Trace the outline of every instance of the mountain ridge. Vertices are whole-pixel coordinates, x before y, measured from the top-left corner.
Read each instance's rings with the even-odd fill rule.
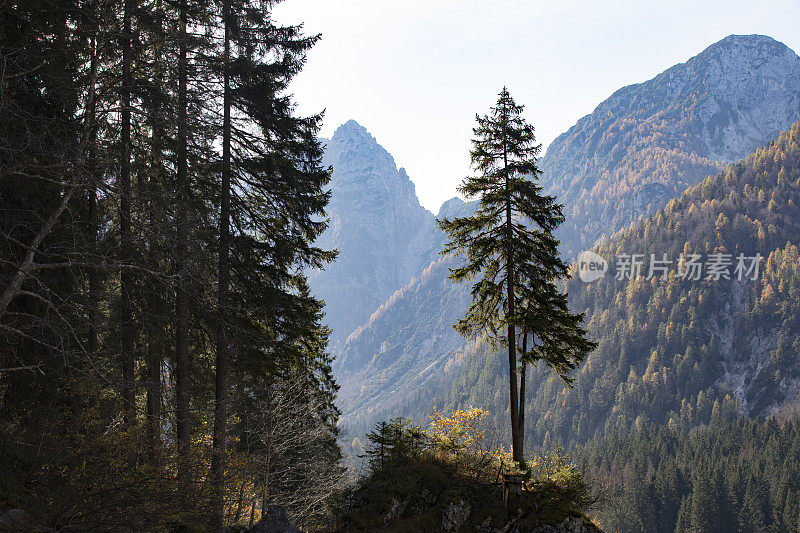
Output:
[[[800,58],[791,49],[769,37],[760,35],[732,35],[713,44],[685,62],[677,64],[648,80],[620,88],[551,143],[540,163],[544,176],[543,185],[548,194],[556,194],[565,206],[566,222],[558,231],[564,254],[569,258],[631,222],[654,212],[686,189],[722,169],[725,163],[738,160],[789,127],[800,115]]]

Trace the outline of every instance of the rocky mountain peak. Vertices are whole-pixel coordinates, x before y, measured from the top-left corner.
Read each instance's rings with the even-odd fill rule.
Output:
[[[468,204],[465,201],[458,197],[454,197],[442,203],[436,218],[440,220],[444,218],[462,216],[465,211]]]
[[[336,129],[331,139],[327,143],[323,163],[333,167],[332,186],[334,193],[332,204],[349,197],[335,194],[338,191],[348,190],[354,193],[362,191],[362,200],[371,206],[376,202],[389,202],[393,204],[398,202],[410,209],[420,211],[424,210],[419,203],[414,185],[403,167],[398,169],[393,156],[378,143],[368,130],[354,120],[349,120]]]
[[[440,239],[433,238],[437,229],[433,215],[420,205],[413,183],[404,168],[398,168],[392,155],[358,122],[349,120],[338,128],[326,145],[323,163],[334,168],[331,183],[332,197],[327,210],[330,221],[329,229],[316,241],[318,246],[339,251],[339,259],[324,270],[310,275],[311,285],[326,302],[328,321],[333,330],[333,345],[342,341],[394,292],[430,263]]]
[[[551,144],[539,167],[545,172],[543,183],[549,193],[556,194],[565,205],[567,218],[560,235],[568,258],[591,245],[598,239],[609,236],[642,215],[647,216],[664,206],[666,202],[720,169],[728,162],[735,162],[790,127],[800,116],[800,58],[791,49],[769,37],[758,35],[731,35],[707,48],[685,62],[677,64],[649,80],[621,88]]]
[[[343,145],[358,145],[366,147],[381,148],[373,135],[363,126],[353,119],[351,119],[340,125],[335,131],[331,139],[332,142],[339,143]]]
[[[787,53],[795,54],[786,45],[768,36],[758,34],[740,35],[732,34],[706,48],[701,54],[724,54],[736,50],[740,52],[752,53],[761,51],[769,55],[778,55],[783,53]]]

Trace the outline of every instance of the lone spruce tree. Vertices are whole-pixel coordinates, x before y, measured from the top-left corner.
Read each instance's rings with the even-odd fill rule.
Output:
[[[510,414],[513,460],[523,463],[524,421],[524,365],[542,360],[569,384],[569,374],[594,347],[581,327],[583,315],[569,313],[565,294],[556,287],[556,282],[567,275],[567,267],[558,255],[558,241],[552,233],[564,220],[562,208],[553,197],[544,195],[537,179],[541,172],[535,164],[542,146],[536,143],[534,128],[521,117],[523,107],[515,103],[507,89],[503,87],[496,105],[488,116],[476,116],[471,163],[477,175],[465,179],[458,190],[467,197],[480,200],[477,210],[473,216],[441,220],[438,225],[451,237],[443,252],[464,255],[464,264],[450,271],[450,278],[457,283],[477,280],[472,287],[472,303],[464,316],[454,327],[462,336],[473,337],[484,335],[495,345],[501,344],[508,348],[510,397]]]

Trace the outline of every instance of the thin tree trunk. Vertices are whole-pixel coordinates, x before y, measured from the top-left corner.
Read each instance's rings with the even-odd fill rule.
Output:
[[[131,11],[132,0],[125,0],[123,10],[122,68],[121,127],[120,196],[120,240],[119,259],[122,266],[120,292],[121,301],[120,316],[120,354],[122,374],[122,391],[124,422],[126,426],[131,427],[135,421],[134,359],[134,345],[132,317],[132,274],[129,268],[132,256],[131,233],[131,187],[130,168],[131,146]]]
[[[147,363],[147,437],[151,464],[158,465],[161,447],[162,388],[163,353],[158,333],[162,326],[150,315],[147,319],[148,352]],[[156,199],[159,195],[161,184],[158,173],[153,170],[161,167],[164,155],[163,146],[163,135],[158,123],[162,117],[162,102],[161,91],[164,86],[164,71],[161,56],[162,46],[156,43],[154,53],[154,64],[153,84],[155,88],[150,117],[151,128],[150,159],[152,167],[147,183],[146,194],[148,201],[150,226],[149,231],[150,235],[156,235],[159,206]],[[151,313],[159,306],[160,298],[152,287],[148,292],[148,308]],[[151,246],[147,262],[156,270],[159,259],[158,253]],[[162,7],[161,0],[156,0],[155,12],[160,14]],[[158,22],[157,33],[161,35],[162,26]]]
[[[95,357],[99,348],[99,322],[100,318],[99,301],[99,278],[96,268],[89,268],[88,276],[89,318],[89,331],[88,348],[90,357]],[[90,249],[93,257],[97,257],[98,232],[97,213],[97,191],[96,186],[92,184],[89,191],[89,210],[88,208]]]
[[[163,361],[155,332],[155,328],[152,324],[148,329],[148,357],[147,407],[147,436],[150,459],[152,464],[157,464],[161,442],[161,414],[162,404],[161,399],[162,395],[161,388],[161,372]]]
[[[223,9],[224,25],[223,104],[222,177],[219,231],[217,336],[216,344],[215,404],[212,463],[211,467],[212,491],[211,528],[217,530],[222,529],[224,518],[224,482],[227,405],[228,401],[227,393],[228,351],[226,330],[230,269],[229,259],[230,235],[231,142],[231,107],[228,66],[230,45],[229,34],[230,0],[226,0]]]
[[[97,168],[97,128],[95,124],[96,112],[96,82],[98,67],[98,58],[96,36],[93,36],[91,45],[92,53],[90,69],[91,73],[91,84],[89,89],[88,106],[89,123],[86,128],[90,137],[88,155],[88,166],[91,182],[88,188],[88,224],[90,257],[97,261],[98,255],[98,233],[99,229],[97,207],[97,189],[99,178]],[[88,341],[89,356],[94,357],[99,349],[99,323],[100,319],[99,298],[99,278],[97,269],[90,267],[88,271],[89,336]]]
[[[523,440],[523,446],[524,444],[525,400],[526,392],[526,364],[523,359],[520,363],[520,377],[519,396],[518,419],[518,430]],[[522,351],[523,357],[527,350],[527,331],[523,329],[522,338]]]
[[[515,327],[513,321],[508,324],[507,338],[508,344],[510,399],[510,417],[512,436],[512,457],[514,461],[520,462],[524,461],[522,443],[519,433],[519,425],[518,410],[519,404],[517,384],[517,368]],[[506,141],[504,138],[503,148],[506,202],[506,272],[507,282],[508,316],[513,320],[515,313],[515,296],[513,258],[512,250],[513,228],[510,183],[508,172],[507,147]]]
[[[185,258],[187,250],[188,229],[187,220],[188,187],[187,136],[187,13],[186,0],[180,3],[180,21],[178,74],[179,78],[177,120],[176,202],[177,206],[176,221],[176,254],[174,258],[176,277],[175,299],[176,311],[176,428],[179,454],[181,458],[181,478],[188,480],[187,462],[190,444],[189,409],[189,392],[188,311],[188,297],[186,289],[186,267]]]

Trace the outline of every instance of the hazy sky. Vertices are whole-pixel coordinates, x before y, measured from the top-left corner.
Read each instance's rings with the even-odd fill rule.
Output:
[[[468,150],[475,113],[486,113],[504,84],[518,103],[526,105],[525,115],[544,147],[618,88],[649,79],[675,63],[682,62],[728,34],[766,34],[800,51],[800,0],[751,1],[681,1],[566,0],[556,1],[392,0],[286,0],[275,9],[275,18],[282,23],[304,22],[307,33],[322,33],[323,39],[309,54],[307,65],[291,88],[302,114],[327,109],[322,135],[329,137],[340,124],[352,118],[367,128],[407,171],[424,206],[436,213],[441,203],[455,194],[456,186],[469,171]]]

